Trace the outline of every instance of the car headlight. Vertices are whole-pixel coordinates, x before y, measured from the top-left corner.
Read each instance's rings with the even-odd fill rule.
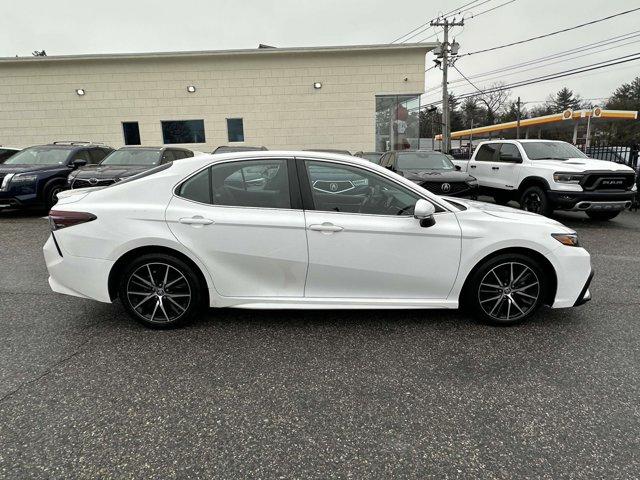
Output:
[[[554,182],[558,183],[562,183],[579,184],[585,174],[579,173],[571,173],[557,172],[553,174]]]
[[[33,174],[16,174],[10,180],[11,184],[26,184],[35,182],[37,179],[37,175]]]
[[[554,233],[550,235],[562,244],[567,246],[578,247],[580,246],[577,233]]]

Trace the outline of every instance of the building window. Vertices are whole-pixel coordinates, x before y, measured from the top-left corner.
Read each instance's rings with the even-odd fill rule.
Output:
[[[419,149],[419,126],[420,94],[413,95],[384,95],[376,96],[376,136],[375,151],[415,149]]]
[[[141,143],[139,128],[138,122],[123,122],[122,125],[124,137],[124,141],[125,145],[140,145]]]
[[[161,121],[164,145],[165,144],[205,143],[205,139],[204,120],[183,120],[179,121]]]
[[[243,118],[227,118],[228,142],[244,142]]]

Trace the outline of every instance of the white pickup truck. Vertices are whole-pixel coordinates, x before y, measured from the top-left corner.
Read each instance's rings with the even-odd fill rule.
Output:
[[[547,140],[497,140],[481,142],[470,160],[454,160],[455,164],[478,180],[481,193],[493,196],[497,204],[505,204],[511,200],[519,202],[522,209],[548,216],[555,210],[584,211],[591,219],[608,221],[630,206],[637,191],[635,171],[626,165],[590,158],[572,145],[566,142]]]

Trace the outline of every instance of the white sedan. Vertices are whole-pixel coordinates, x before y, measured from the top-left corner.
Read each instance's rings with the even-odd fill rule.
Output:
[[[262,151],[200,156],[156,168],[108,187],[63,192],[50,215],[52,233],[43,249],[53,291],[109,303],[118,298],[133,318],[151,327],[170,327],[194,318],[205,306],[265,309],[454,309],[462,306],[482,320],[495,324],[514,324],[532,316],[543,305],[559,308],[578,306],[591,298],[588,289],[592,275],[589,254],[579,246],[576,233],[552,219],[504,207],[436,196],[408,180],[366,160],[331,153]]]

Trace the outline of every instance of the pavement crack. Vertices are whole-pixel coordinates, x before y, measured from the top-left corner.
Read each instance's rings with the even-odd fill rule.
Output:
[[[22,390],[22,389],[38,382],[52,372],[58,367],[66,363],[73,358],[84,351],[82,348],[92,341],[91,337],[79,344],[76,350],[70,354],[60,359],[44,370],[41,374],[36,377],[26,381],[17,386],[16,388],[0,397],[0,404]]]

